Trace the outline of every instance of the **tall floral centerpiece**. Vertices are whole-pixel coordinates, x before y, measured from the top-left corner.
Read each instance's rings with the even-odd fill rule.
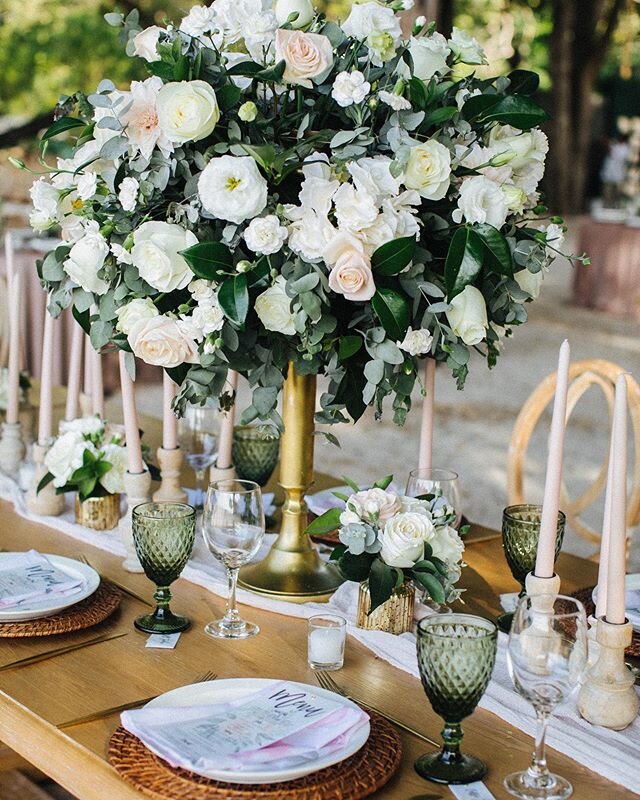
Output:
[[[561,219],[539,228],[532,223],[544,211],[537,189],[543,173],[548,140],[537,126],[547,115],[532,99],[538,77],[522,70],[494,80],[476,78],[470,66],[486,63],[476,39],[456,28],[449,41],[421,20],[404,42],[398,12],[412,2],[365,2],[354,5],[343,23],[331,22],[302,0],[217,0],[210,6],[195,6],[180,23],[140,30],[137,12],[106,14],[107,23],[121,27],[128,54],[145,62],[150,77],[122,89],[105,79],[89,97],[77,93],[62,100],[41,145],[62,134],[73,141],[73,152],[32,185],[34,228],[60,227],[63,241],[38,266],[54,315],[69,305],[97,348],[116,347],[167,370],[181,386],[176,407],[217,395],[230,402],[224,385],[229,368],[242,373],[253,388],[253,400],[241,417],[244,424],[258,417],[283,425],[275,406],[285,378],[307,405],[295,423],[296,445],[283,440],[282,457],[308,471],[287,479],[290,535],[304,540],[303,494],[307,484],[317,373],[329,376],[315,420],[324,424],[358,419],[369,405],[382,414],[385,399],[391,396],[395,422],[404,422],[424,356],[446,363],[461,388],[473,349],[493,365],[502,338],[527,319],[525,302],[537,297],[542,277],[562,242]],[[302,446],[307,460],[293,456]]]

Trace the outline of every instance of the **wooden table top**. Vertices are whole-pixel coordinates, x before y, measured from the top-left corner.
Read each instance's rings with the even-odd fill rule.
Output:
[[[0,740],[82,800],[139,800],[141,795],[123,782],[106,760],[108,740],[119,721],[117,716],[59,731],[56,725],[85,714],[185,685],[210,669],[220,677],[266,677],[316,683],[306,661],[306,621],[252,608],[241,608],[246,617],[261,625],[261,634],[251,640],[226,642],[211,639],[203,633],[204,624],[224,612],[224,600],[195,585],[180,579],[174,586],[174,609],[191,617],[193,627],[182,636],[175,650],[145,649],[146,636],[134,630],[133,621],[146,607],[126,595],[118,612],[103,624],[86,632],[31,641],[0,639],[0,664],[102,633],[125,632],[129,635],[35,664],[0,673]],[[335,676],[341,686],[434,738],[438,738],[442,721],[433,713],[418,680],[386,663],[352,638],[348,639],[344,669]],[[81,550],[98,570],[146,597],[153,589],[145,577],[124,572],[120,566],[120,558],[82,544],[55,530],[18,518],[8,503],[0,502],[0,546],[11,549],[34,548],[76,557]],[[464,749],[488,763],[487,785],[498,799],[508,797],[500,782],[507,773],[526,766],[532,749],[532,739],[485,710],[478,710],[464,722]],[[499,612],[498,594],[517,589],[504,560],[499,537],[470,543],[465,556],[469,565],[463,572],[467,611],[493,617]],[[401,800],[450,796],[449,789],[422,781],[413,770],[414,759],[428,748],[422,741],[401,732],[404,750],[401,769],[393,779],[377,793],[375,798]],[[560,754],[550,750],[550,766],[573,782],[578,800],[629,797],[633,795]],[[563,553],[558,563],[565,593],[595,581],[596,569],[592,563]]]

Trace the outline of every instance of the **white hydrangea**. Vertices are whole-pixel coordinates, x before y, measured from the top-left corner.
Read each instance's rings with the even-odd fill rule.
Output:
[[[331,94],[335,101],[342,107],[346,107],[363,102],[369,93],[371,86],[362,72],[356,70],[352,72],[342,71],[336,77],[333,86]]]
[[[58,210],[59,192],[54,186],[42,177],[41,177],[31,185],[30,192],[33,208],[30,214],[29,221],[32,228],[37,231],[42,231],[47,229],[56,223]]]
[[[188,289],[194,300],[199,304],[208,304],[215,299],[216,295],[213,283],[203,279],[195,279],[188,285]]]
[[[565,236],[562,226],[555,223],[549,224],[544,232],[545,234],[546,242],[552,246],[556,250],[562,246]]]
[[[128,457],[126,449],[127,448],[114,443],[110,443],[105,445],[102,449],[105,461],[111,464],[111,469],[102,476],[99,481],[103,488],[110,494],[116,494],[125,492],[124,480],[124,476],[128,468]]]

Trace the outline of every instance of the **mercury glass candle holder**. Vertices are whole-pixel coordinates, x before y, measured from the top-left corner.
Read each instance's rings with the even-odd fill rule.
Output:
[[[261,425],[237,426],[234,431],[232,447],[232,459],[238,478],[255,482],[261,487],[265,486],[269,480],[277,464],[280,448],[280,434],[273,426]]]

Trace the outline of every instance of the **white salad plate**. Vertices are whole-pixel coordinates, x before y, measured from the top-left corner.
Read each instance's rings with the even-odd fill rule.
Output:
[[[85,564],[63,556],[47,554],[43,554],[53,565],[73,578],[80,578],[82,583],[75,592],[61,596],[52,594],[40,599],[26,600],[18,605],[10,608],[0,608],[0,623],[26,621],[47,617],[65,609],[85,599],[95,592],[100,583],[100,576],[93,568]],[[15,553],[0,553],[0,568],[4,558]]]
[[[273,783],[293,780],[320,770],[342,761],[355,753],[365,744],[370,734],[370,724],[368,723],[359,729],[342,748],[321,759],[286,768],[265,766],[252,771],[210,770],[198,770],[197,774],[215,780],[233,783],[252,784]],[[224,703],[238,699],[249,694],[254,694],[270,685],[275,685],[283,681],[270,679],[239,678],[217,680],[183,686],[159,696],[147,704],[145,708],[180,707]],[[329,698],[334,702],[357,708],[352,701],[318,687],[296,682],[287,681],[288,684],[305,692],[313,692],[316,696]]]
[[[625,580],[625,612],[635,631],[640,633],[640,573],[627,574]],[[597,603],[597,595],[598,587],[595,586],[592,595],[593,602]]]

